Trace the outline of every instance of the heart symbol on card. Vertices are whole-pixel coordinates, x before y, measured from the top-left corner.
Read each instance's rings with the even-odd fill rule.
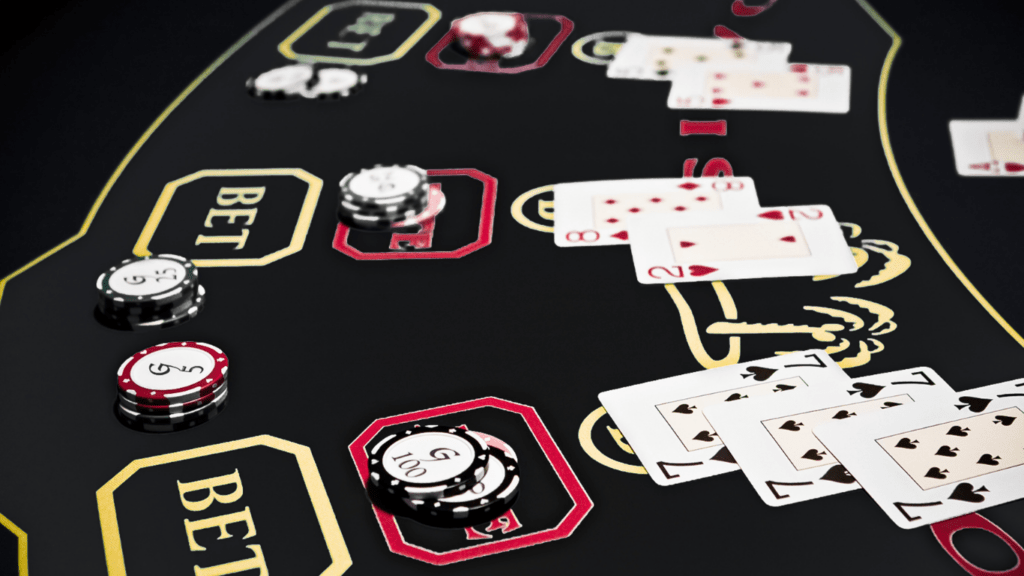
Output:
[[[793,420],[788,420],[779,428],[780,430],[795,431],[799,431],[801,426],[803,426],[803,423],[798,423]]]
[[[968,436],[969,428],[963,428],[958,425],[953,425],[949,430],[946,435],[952,435],[962,437]]]
[[[831,467],[820,479],[843,484],[851,484],[857,482],[844,466],[840,465],[836,465]]]
[[[988,405],[992,401],[988,399],[966,396],[958,398],[960,402],[966,403],[962,405],[955,405],[959,410],[967,406],[971,412],[982,412]]]
[[[864,398],[872,398],[878,394],[885,387],[876,385],[863,383],[855,383],[852,387],[857,390],[848,391],[850,395],[860,394]]]
[[[957,455],[955,452],[959,451],[958,448],[950,448],[949,446],[943,445],[935,454],[939,456],[952,457],[956,457]]]
[[[980,492],[989,492],[984,486],[974,491],[973,485],[969,483],[962,483],[957,486],[949,497],[951,499],[964,501],[974,503],[984,502],[985,498]]]
[[[938,479],[944,479],[948,476],[945,475],[950,471],[944,469],[942,471],[937,467],[932,467],[926,472],[925,477],[933,478]]]
[[[1017,418],[1005,415],[996,415],[995,418],[994,424],[1001,424],[1004,426],[1010,426]]]
[[[820,461],[826,453],[822,451],[822,453],[814,449],[811,449],[804,453],[801,458],[816,461]]]
[[[991,454],[986,453],[979,459],[977,463],[979,464],[991,466],[997,466],[1001,463],[996,460],[1002,459],[998,456],[993,457]]]
[[[707,275],[717,271],[719,269],[700,265],[690,265],[689,269],[692,276],[696,276],[698,277]]]
[[[747,367],[747,373],[741,375],[745,379],[752,376],[755,381],[763,382],[772,376],[778,370],[776,369],[759,367],[755,366]]]
[[[771,211],[765,212],[758,215],[761,219],[762,218],[773,220],[783,220],[784,216],[783,212],[779,210],[773,210]]]
[[[622,231],[611,235],[613,238],[621,239],[620,240],[626,241],[629,239],[628,236],[628,232],[626,231]]]
[[[911,441],[909,438],[904,437],[899,440],[896,445],[897,448],[912,449],[916,449],[918,441],[916,440]]]
[[[673,410],[674,413],[685,414],[692,414],[694,409],[698,407],[694,406],[684,403],[680,405]]]
[[[698,441],[711,442],[715,440],[710,432],[706,430],[703,430],[697,434],[693,439]]]

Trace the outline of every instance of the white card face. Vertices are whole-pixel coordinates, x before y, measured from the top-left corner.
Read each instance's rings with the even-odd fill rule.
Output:
[[[744,69],[784,69],[792,48],[790,43],[761,42],[739,39],[730,39],[687,37],[650,36],[632,33],[620,48],[607,68],[608,78],[648,80],[670,80],[673,76],[689,69],[711,66],[721,70]]]
[[[981,176],[1024,177],[1024,101],[1022,101],[1020,117],[1016,120],[951,120],[949,126],[952,140],[957,171],[961,176]]]
[[[720,178],[642,179],[600,181],[559,184],[554,186],[554,237],[556,245],[562,247],[599,246],[628,244],[627,219],[631,216],[642,214],[686,214],[705,211],[725,211],[739,209],[756,209],[759,205],[753,179],[744,177]]]
[[[660,485],[667,486],[738,470],[737,465],[703,414],[708,407],[723,403],[745,403],[750,398],[774,395],[810,386],[844,387],[849,379],[823,350],[811,350],[678,376],[599,393],[599,399],[653,480]]]
[[[811,432],[816,426],[826,422],[844,420],[881,410],[900,410],[903,405],[951,396],[954,392],[931,368],[922,367],[852,379],[844,387],[826,386],[794,391],[790,394],[768,396],[741,403],[725,403],[709,407],[705,415],[764,502],[771,506],[782,506],[858,489],[859,484]]]
[[[812,431],[830,453],[834,455],[898,526],[909,529],[961,516],[1024,497],[1024,379],[959,392],[938,400],[918,403],[843,421],[821,424]]]
[[[756,110],[831,113],[847,114],[850,103],[851,71],[850,66],[840,65],[789,64],[787,68],[776,70],[724,70],[713,66],[685,71],[674,76],[668,102],[669,109],[690,109]]]
[[[758,278],[847,274],[856,272],[857,265],[841,229],[829,208],[823,205],[814,205],[696,213],[639,215],[629,217],[627,227],[637,279],[643,284],[660,284]]]

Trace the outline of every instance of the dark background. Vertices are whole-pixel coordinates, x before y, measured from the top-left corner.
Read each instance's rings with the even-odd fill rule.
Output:
[[[312,447],[356,563],[352,573],[369,573],[384,566],[425,573],[434,569],[387,553],[342,448],[373,418],[493,393],[536,406],[597,506],[570,540],[450,567],[448,573],[509,572],[526,567],[548,573],[592,566],[730,572],[732,563],[803,574],[829,564],[835,573],[959,573],[925,529],[903,532],[887,521],[862,492],[770,511],[751,496],[745,477],[735,473],[668,492],[645,479],[610,471],[585,457],[573,436],[601,390],[697,369],[683,346],[677,315],[661,289],[637,287],[626,266],[581,287],[573,275],[611,259],[624,266],[627,250],[557,252],[548,237],[517,227],[507,213],[512,198],[531,187],[558,181],[673,175],[695,143],[681,144],[664,108],[665,84],[609,81],[567,53],[572,42],[585,33],[622,28],[653,33],[710,34],[710,24],[721,23],[755,39],[784,40],[800,25],[804,43],[794,40],[793,61],[872,62],[865,73],[855,65],[853,116],[730,114],[730,137],[707,143],[700,160],[719,154],[756,179],[766,206],[780,199],[829,202],[830,176],[846,182],[835,194],[865,193],[863,206],[835,199],[873,237],[895,240],[915,259],[911,274],[873,292],[894,302],[905,327],[887,340],[891,347],[860,374],[931,363],[957,390],[1019,376],[1019,349],[966,294],[928,247],[899,200],[878,146],[873,94],[877,67],[890,42],[850,0],[834,4],[871,36],[852,48],[827,46],[842,17],[799,19],[782,3],[757,19],[732,18],[725,1],[672,7],[670,18],[625,4],[550,7],[575,19],[578,27],[545,71],[529,73],[548,82],[561,71],[613,100],[610,107],[593,106],[611,144],[650,138],[629,162],[607,163],[614,156],[574,158],[555,142],[537,142],[546,160],[529,166],[533,148],[494,158],[475,150],[417,151],[417,142],[402,142],[402,160],[418,155],[425,167],[455,167],[445,160],[459,158],[501,179],[495,244],[461,262],[370,269],[328,250],[331,181],[381,152],[369,148],[349,165],[319,158],[293,162],[325,178],[325,188],[305,252],[264,270],[210,271],[213,307],[171,336],[225,343],[239,385],[234,408],[200,430],[156,439],[129,434],[112,421],[95,422],[110,394],[105,375],[127,355],[159,337],[105,333],[83,315],[93,294],[69,287],[128,250],[152,202],[107,201],[100,213],[106,227],[95,227],[79,248],[11,283],[2,306],[11,327],[36,326],[36,310],[17,310],[47,300],[46,326],[3,336],[11,359],[49,345],[87,339],[72,362],[59,365],[60,389],[103,390],[103,398],[89,394],[85,405],[45,405],[40,388],[5,389],[4,405],[25,407],[2,424],[6,454],[18,457],[10,468],[26,471],[3,481],[0,508],[33,537],[30,556],[56,564],[62,549],[88,550],[81,573],[102,573],[94,491],[133,458],[268,432]],[[172,5],[70,3],[3,21],[0,162],[5,178],[0,195],[0,275],[6,275],[75,233],[110,174],[154,118],[214,59],[280,4],[277,0],[217,4],[187,0]],[[905,39],[890,80],[889,123],[895,152],[908,186],[958,263],[1015,326],[1024,325],[1024,305],[1013,299],[1020,276],[1015,225],[1024,199],[1021,180],[957,177],[946,127],[949,118],[1013,118],[1024,92],[1024,61],[1019,57],[1020,7],[1010,2],[887,2],[873,4]],[[345,405],[344,398],[316,419],[306,396],[273,397],[295,374],[291,360],[257,338],[268,323],[282,327],[276,338],[302,341],[321,365],[317,384],[361,386],[376,381],[370,366],[393,362],[395,350],[437,370],[399,395],[379,389]],[[332,312],[318,307],[297,316],[295,301],[257,308],[246,300],[228,301],[229,287],[264,280],[264,272],[310,281],[310,298],[328,306],[336,286],[369,297],[362,335],[346,339],[343,353],[324,334],[344,338]],[[500,80],[433,70],[421,59],[451,18],[482,7],[437,0],[444,19],[400,62],[369,70],[379,90],[360,95],[353,108],[385,100],[404,87],[397,75],[437,81],[440,91],[458,92],[458,86],[496,86]],[[424,346],[387,346],[389,333],[369,318],[389,296],[405,297],[416,273],[435,272],[431,295],[450,307],[426,312],[421,322],[434,330]],[[800,128],[814,123],[826,145],[809,170],[819,186],[781,192],[801,161],[786,154],[788,121]],[[966,533],[958,543],[971,559],[990,569],[1008,569],[1013,558],[989,537]],[[983,512],[1019,540],[1024,539],[1020,502]],[[805,281],[781,280],[770,284],[778,295],[804,300]],[[757,302],[765,283],[730,284],[739,303]],[[530,310],[551,321],[544,335],[525,319]],[[600,311],[647,321],[599,324]],[[544,101],[567,107],[578,95],[566,89]],[[755,321],[787,321],[765,303]],[[59,498],[33,500],[46,490],[33,474],[47,478]],[[803,527],[804,552],[788,538],[788,528]],[[88,434],[115,439],[101,454]],[[295,296],[284,281],[267,286],[272,293]],[[775,350],[762,340],[743,360]],[[18,425],[35,434],[30,445],[14,434]],[[28,375],[22,362],[10,362],[8,374]],[[501,128],[518,123],[495,115],[488,119]],[[706,297],[697,286],[685,288],[687,299]],[[825,514],[835,524],[807,532]],[[943,303],[954,301],[952,318],[941,316]],[[755,127],[769,134],[783,137],[751,139]],[[702,26],[683,20],[691,8]],[[460,110],[453,106],[442,113],[457,120]],[[253,166],[267,151],[254,150]],[[342,283],[360,273],[362,283]]]

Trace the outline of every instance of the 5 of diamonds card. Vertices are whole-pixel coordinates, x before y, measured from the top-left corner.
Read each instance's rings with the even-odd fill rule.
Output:
[[[627,228],[637,280],[645,284],[661,284],[756,278],[850,274],[857,271],[857,265],[840,228],[828,205],[800,206],[696,213],[639,215],[629,217]]]
[[[695,66],[714,66],[720,69],[784,69],[792,48],[790,43],[752,41],[743,39],[655,36],[630,33],[607,68],[607,77],[612,78],[649,80],[670,80],[676,74]]]
[[[767,396],[809,386],[830,386],[845,387],[849,379],[823,350],[810,350],[678,376],[599,393],[599,399],[653,480],[660,485],[667,486],[737,470],[738,466],[703,414],[703,410],[712,405],[740,401],[759,396]]]
[[[643,214],[680,214],[701,211],[724,211],[740,209],[756,209],[759,205],[753,179],[742,177],[709,178],[635,179],[567,183],[554,185],[554,239],[557,246],[564,247],[617,245],[629,243],[626,221],[631,216]]]
[[[898,526],[909,529],[953,518],[1024,497],[1024,381],[1019,380],[968,390],[937,401],[917,403],[844,421],[822,424],[812,431],[828,451],[837,458]]]
[[[782,506],[861,488],[838,460],[828,452],[811,431],[823,422],[844,420],[880,410],[899,410],[902,406],[952,395],[954,391],[930,368],[920,367],[853,379],[844,387],[826,386],[794,391],[790,394],[769,396],[745,402],[714,405],[705,410],[705,415],[764,502],[771,506]]]

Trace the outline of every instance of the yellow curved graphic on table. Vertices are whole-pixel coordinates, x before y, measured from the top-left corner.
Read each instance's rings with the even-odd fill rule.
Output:
[[[578,434],[579,442],[586,453],[595,461],[605,466],[622,472],[647,475],[647,470],[642,466],[623,463],[609,457],[600,451],[593,442],[592,435],[596,422],[607,413],[606,409],[602,406],[590,413],[582,422]],[[626,450],[622,441],[622,435],[617,429],[608,428],[617,444],[625,451],[632,453],[632,449]]]
[[[553,191],[554,185],[548,185],[531,190],[520,195],[513,203],[511,209],[513,217],[517,222],[525,227],[538,231],[548,233],[554,233],[554,227],[536,223],[524,216],[523,207],[528,200],[543,193]],[[551,212],[546,212],[538,210],[546,220]]]

